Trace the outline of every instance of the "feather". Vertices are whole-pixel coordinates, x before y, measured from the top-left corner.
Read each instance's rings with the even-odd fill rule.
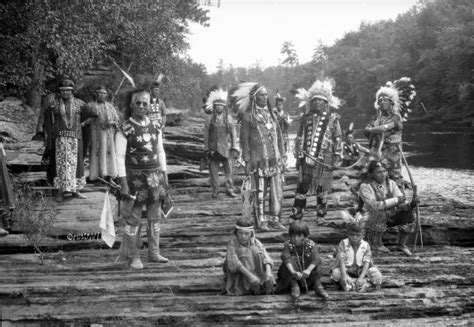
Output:
[[[351,122],[349,125],[348,131],[351,132],[353,131],[354,123],[355,122]]]
[[[221,89],[217,89],[210,92],[206,102],[206,108],[212,108],[213,105],[215,101],[219,101],[223,103],[226,103],[227,101],[228,93],[225,91]]]
[[[278,89],[275,96],[275,101],[279,100],[282,101],[286,101],[286,98],[282,96],[281,95]]]
[[[316,80],[313,84],[308,91],[308,102],[315,97],[321,97],[325,99],[331,107],[337,109],[341,105],[341,100],[333,95],[334,80],[330,79],[326,79],[324,80]]]
[[[124,76],[134,88],[136,87],[135,83],[132,77],[126,72],[113,60],[112,59],[113,64],[121,71]]]
[[[394,81],[393,84],[399,94],[399,102],[400,114],[402,118],[406,121],[408,116],[408,113],[411,112],[410,106],[414,97],[416,96],[415,88],[411,81],[410,77],[403,77],[398,80]]]
[[[411,83],[411,79],[408,77],[403,77],[399,79],[392,82],[387,82],[385,86],[380,88],[376,93],[376,97],[375,108],[380,109],[378,102],[379,97],[383,95],[387,96],[391,99],[394,104],[393,109],[395,113],[399,114],[403,121],[407,121],[408,114],[412,110],[408,107],[410,107],[416,94],[414,85]]]
[[[308,92],[306,89],[302,88],[299,88],[295,90],[295,92],[294,96],[300,101],[298,107],[300,108],[306,105],[308,101]]]
[[[165,76],[163,73],[159,73],[155,80],[155,82],[160,83],[161,83],[163,79]]]
[[[230,101],[233,106],[233,109],[238,112],[239,117],[249,108],[250,102],[250,90],[258,83],[254,82],[244,82],[235,87],[231,89],[230,96]]]

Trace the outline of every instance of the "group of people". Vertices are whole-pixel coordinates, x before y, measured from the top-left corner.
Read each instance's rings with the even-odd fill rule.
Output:
[[[289,227],[289,239],[284,242],[281,257],[281,264],[278,270],[276,282],[272,272],[273,261],[266,251],[264,246],[255,236],[253,222],[245,217],[237,218],[233,235],[228,243],[226,257],[224,264],[224,293],[228,295],[279,294],[290,292],[293,298],[299,298],[302,291],[307,293],[311,290],[315,291],[315,295],[327,301],[329,297],[321,282],[322,274],[322,261],[315,242],[309,238],[310,232],[307,224],[302,220],[294,220]],[[371,290],[380,289],[382,282],[382,274],[373,264],[371,248],[368,242],[363,240],[363,228],[355,222],[347,224],[346,233],[347,237],[338,244],[335,259],[331,267],[331,278],[334,282],[338,283],[343,291],[354,291],[363,292]]]
[[[49,95],[44,103],[36,137],[43,136],[45,143],[45,151],[42,162],[47,168],[48,180],[58,189],[57,202],[63,202],[65,193],[70,193],[79,198],[86,198],[80,191],[86,183],[84,171],[84,156],[89,151],[89,181],[93,182],[99,178],[111,182],[117,181],[120,186],[123,200],[122,215],[125,224],[124,235],[120,250],[121,257],[129,261],[130,267],[134,269],[142,269],[143,265],[139,257],[140,241],[141,219],[146,214],[149,257],[150,261],[165,262],[169,260],[161,255],[159,245],[162,208],[168,185],[166,155],[163,146],[163,128],[166,123],[166,105],[159,97],[160,82],[153,82],[148,88],[135,88],[125,94],[125,109],[120,113],[108,99],[106,87],[101,86],[96,89],[96,100],[87,104],[73,95],[74,83],[70,80],[63,80],[59,88],[59,94]]]
[[[322,223],[327,213],[328,194],[332,186],[332,173],[347,156],[347,147],[358,154],[367,152],[373,160],[366,167],[366,178],[360,183],[358,217],[347,225],[347,237],[340,242],[330,276],[345,291],[364,291],[371,287],[379,288],[382,282],[381,272],[373,265],[372,251],[390,252],[382,243],[382,236],[388,227],[398,226],[400,233],[397,249],[407,255],[412,255],[405,242],[414,230],[413,210],[419,202],[417,196],[408,201],[404,193],[400,157],[404,99],[412,100],[412,95],[403,95],[395,83],[382,87],[376,94],[377,117],[364,129],[370,140],[370,150],[348,142],[344,145],[338,115],[335,111],[341,101],[333,95],[333,85],[327,80],[317,81],[307,90],[300,88],[294,93],[304,109],[300,117],[294,148],[298,176],[289,229],[289,239],[284,244],[276,284],[272,272],[273,262],[262,243],[256,239],[254,233],[288,229],[282,223],[283,175],[287,166],[289,117],[283,110],[284,97],[278,96],[273,110],[266,87],[258,83],[241,83],[229,93],[219,88],[210,91],[205,100],[204,152],[208,162],[213,199],[219,197],[219,166],[224,166],[226,194],[236,198],[232,178],[233,161],[242,159],[251,195],[251,210],[236,221],[234,232],[228,245],[224,268],[226,293],[231,295],[291,292],[296,299],[302,291],[314,290],[317,295],[326,300],[328,296],[321,283],[321,260],[315,242],[310,239],[308,226],[303,220],[308,192],[316,194],[317,201],[316,220]],[[107,91],[103,86],[96,89],[97,100],[87,104],[73,96],[74,82],[65,79],[59,89],[59,94],[49,96],[43,108],[38,131],[43,133],[46,148],[43,162],[48,168],[48,177],[58,190],[57,200],[62,202],[67,191],[80,198],[86,198],[79,191],[85,183],[83,160],[85,152],[89,150],[90,166],[89,179],[102,178],[118,181],[121,187],[125,227],[120,253],[132,269],[143,269],[139,251],[142,218],[146,218],[149,261],[164,263],[169,260],[160,254],[160,235],[163,203],[168,185],[166,156],[163,145],[163,128],[166,122],[166,105],[158,98],[159,82],[146,89],[135,88],[127,93],[125,110],[120,114],[107,98]],[[2,215],[14,205],[8,199],[10,190],[1,188]],[[240,122],[240,148],[237,143],[236,122]],[[1,178],[5,178],[4,156],[0,153],[2,163]],[[345,135],[347,140],[354,139],[351,131]]]
[[[242,83],[229,94],[217,89],[208,96],[204,110],[209,116],[205,134],[207,154],[221,153],[224,164],[228,194],[233,196],[231,177],[231,159],[239,155],[235,140],[235,127],[232,122],[231,111],[237,112],[237,119],[240,123],[240,147],[247,177],[251,183],[253,209],[250,215],[237,220],[234,233],[229,243],[224,268],[226,280],[225,291],[229,294],[257,294],[273,292],[283,292],[290,289],[293,296],[298,297],[301,289],[314,289],[317,295],[324,299],[328,297],[321,284],[321,261],[313,241],[308,239],[309,229],[302,220],[306,206],[306,197],[308,193],[316,194],[317,201],[316,220],[323,223],[327,212],[327,199],[332,187],[332,173],[344,160],[348,166],[360,163],[358,167],[365,171],[363,179],[359,185],[359,200],[358,213],[353,222],[348,225],[347,238],[340,242],[331,275],[332,280],[340,283],[342,290],[365,290],[372,286],[379,289],[382,281],[381,272],[373,265],[371,251],[390,252],[382,243],[382,236],[388,227],[399,226],[399,240],[396,249],[408,256],[412,255],[406,244],[409,237],[414,232],[414,210],[419,201],[417,197],[407,200],[401,175],[401,142],[402,124],[407,104],[414,96],[413,85],[408,91],[390,83],[377,91],[375,106],[378,115],[364,128],[370,140],[370,150],[354,142],[352,127],[346,134],[346,142],[343,142],[338,113],[333,112],[341,102],[333,95],[332,84],[327,80],[315,82],[308,90],[298,89],[295,94],[304,110],[300,117],[294,148],[298,177],[289,230],[290,240],[285,242],[276,290],[271,272],[272,262],[263,245],[255,237],[255,231],[265,232],[271,229],[287,229],[281,222],[282,192],[282,181],[287,159],[288,145],[288,119],[282,119],[281,97],[277,97],[275,104],[276,109],[272,109],[266,88],[258,83]],[[210,158],[213,169],[210,174],[214,198],[218,195],[217,179],[219,163]],[[227,154],[232,150],[232,155],[224,155],[219,148],[226,147]],[[219,129],[217,121],[225,122],[226,126]],[[368,157],[364,162],[358,159],[363,156]],[[235,107],[228,111],[227,105]],[[363,240],[364,235],[369,242]]]

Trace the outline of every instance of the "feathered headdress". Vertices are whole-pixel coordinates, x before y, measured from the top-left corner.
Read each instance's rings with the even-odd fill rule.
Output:
[[[390,98],[393,103],[393,109],[394,113],[400,115],[403,121],[407,120],[408,113],[411,112],[410,106],[416,94],[414,85],[411,83],[411,79],[408,77],[403,77],[393,82],[387,82],[385,86],[381,87],[376,94],[375,108],[378,110],[381,108],[378,102],[380,97],[386,97]]]
[[[216,90],[219,89],[218,85],[213,85],[207,90],[205,95],[202,99],[203,104],[202,107],[202,108],[205,113],[210,114],[212,113],[212,107],[208,107],[207,105],[207,101],[211,93]]]
[[[227,91],[225,91],[221,89],[217,89],[210,92],[206,102],[206,109],[211,108],[215,104],[221,104],[225,106],[227,103],[227,99],[228,95]]]
[[[252,120],[255,114],[256,104],[256,96],[261,90],[266,88],[264,86],[258,83],[254,82],[243,82],[238,85],[230,90],[230,97],[229,101],[230,105],[237,114],[237,120],[240,121],[246,111],[251,110],[252,112]],[[267,97],[267,101],[266,105],[269,113],[273,120],[275,119],[271,104]]]
[[[281,95],[277,89],[277,92],[275,96],[275,104],[278,101],[284,101],[282,102],[286,101],[286,98],[282,96]]]
[[[165,76],[163,73],[159,73],[155,79],[151,82],[150,88],[157,87],[161,86],[161,82],[162,83]]]
[[[305,105],[308,106],[312,99],[320,98],[328,102],[330,106],[336,109],[340,106],[341,100],[333,95],[333,85],[330,80],[327,79],[323,81],[317,79],[311,87],[307,90],[303,88],[298,88],[295,93],[295,97],[299,99],[299,108]]]
[[[353,134],[354,130],[354,122],[351,122],[349,125],[348,129],[345,134],[347,138],[347,135]]]
[[[253,82],[245,82],[241,83],[232,89],[230,95],[232,105],[233,104],[234,108],[238,113],[240,115],[244,113],[249,108],[252,95],[249,93],[260,84]],[[256,96],[254,91],[253,96]]]

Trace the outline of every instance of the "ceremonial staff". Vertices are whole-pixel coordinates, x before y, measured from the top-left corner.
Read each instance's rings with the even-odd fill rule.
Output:
[[[134,88],[135,86],[133,79],[116,63],[111,57],[113,64],[117,66],[124,76],[122,79],[113,95],[112,102],[122,87],[123,84],[126,78]],[[127,70],[129,72],[133,64],[133,62],[131,62]]]
[[[419,206],[417,201],[415,209],[415,235],[414,242],[412,250],[415,251],[418,237],[418,232],[420,235],[420,240],[421,248],[423,248],[422,228],[421,225],[419,214]],[[401,145],[399,145],[399,151],[406,169],[409,176],[410,180],[413,190],[413,198],[417,198],[417,187],[414,182],[413,177],[410,170],[404,154],[401,148]]]

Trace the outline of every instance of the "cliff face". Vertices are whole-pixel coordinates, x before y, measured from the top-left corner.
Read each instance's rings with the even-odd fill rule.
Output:
[[[0,102],[0,137],[8,142],[22,142],[30,140],[34,134],[37,121],[37,116],[32,108],[25,105],[22,100],[12,97],[8,97]]]

